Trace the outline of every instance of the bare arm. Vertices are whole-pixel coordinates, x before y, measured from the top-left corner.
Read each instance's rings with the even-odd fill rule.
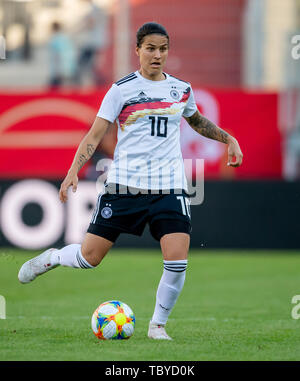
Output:
[[[243,156],[237,140],[232,136],[217,126],[212,122],[206,118],[197,111],[190,117],[185,117],[186,120],[193,129],[200,134],[206,137],[223,143],[228,144],[228,161],[227,165],[237,167],[241,165]],[[235,157],[237,161],[233,162],[233,157]]]
[[[110,122],[106,120],[99,117],[96,117],[95,121],[89,131],[82,140],[76,152],[74,159],[66,177],[61,185],[59,193],[59,197],[62,202],[67,201],[67,191],[70,186],[72,186],[73,193],[77,191],[78,178],[77,174],[84,165],[92,156],[110,124]]]

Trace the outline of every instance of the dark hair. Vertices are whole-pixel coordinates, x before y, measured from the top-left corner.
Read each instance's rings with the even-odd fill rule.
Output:
[[[165,28],[160,24],[153,22],[149,22],[142,25],[137,32],[136,39],[137,37],[137,47],[141,47],[142,44],[145,37],[146,36],[150,34],[160,34],[166,36],[169,43],[169,37],[167,32]]]

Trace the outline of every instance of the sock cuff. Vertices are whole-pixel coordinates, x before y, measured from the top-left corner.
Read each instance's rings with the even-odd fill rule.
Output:
[[[187,258],[186,260],[182,260],[170,261],[164,260],[164,269],[168,271],[177,272],[182,272],[186,270],[187,266]]]
[[[81,251],[81,247],[79,247],[76,253],[76,258],[80,267],[84,269],[94,268],[94,266],[90,265],[82,255]]]

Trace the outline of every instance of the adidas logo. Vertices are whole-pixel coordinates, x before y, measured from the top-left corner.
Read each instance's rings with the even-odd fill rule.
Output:
[[[142,91],[137,95],[140,97],[144,97],[147,95]]]

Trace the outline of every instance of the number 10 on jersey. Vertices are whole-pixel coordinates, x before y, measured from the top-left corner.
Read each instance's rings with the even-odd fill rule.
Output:
[[[168,117],[161,117],[149,116],[149,118],[151,121],[151,136],[166,137],[167,137],[167,129]]]

